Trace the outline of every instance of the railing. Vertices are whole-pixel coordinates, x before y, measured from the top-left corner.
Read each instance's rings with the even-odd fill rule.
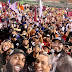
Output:
[[[46,6],[59,7],[68,7],[72,8],[72,4],[70,3],[58,2],[51,1],[53,2],[45,1],[43,0],[43,5]],[[25,3],[32,4],[39,5],[39,0],[34,1],[36,0],[33,1],[29,0],[21,0],[23,1],[19,0],[10,0],[11,2],[12,3],[16,1],[20,2],[21,4]],[[8,0],[0,0],[0,1],[5,2]]]
[[[52,1],[54,2],[44,1],[43,2],[44,7],[45,6],[58,7],[67,7],[72,8],[72,4],[66,3],[56,2]],[[20,2],[22,5],[23,3],[34,4],[39,5],[39,2],[37,1],[31,1],[27,0],[23,0],[21,1],[17,1]]]
[[[17,1],[20,2],[22,4],[26,3],[30,4],[34,4],[38,5],[39,3],[37,1],[33,1],[23,0],[21,1]]]

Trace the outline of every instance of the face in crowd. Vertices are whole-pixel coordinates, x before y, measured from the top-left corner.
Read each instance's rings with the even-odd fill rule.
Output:
[[[60,33],[63,37],[64,33],[62,30]]]
[[[40,52],[40,50],[39,46],[35,46],[33,49],[33,50],[36,54]]]
[[[63,43],[62,45],[61,41],[57,40],[56,39],[53,43],[52,41],[52,46],[55,52],[57,52],[57,53],[62,51],[63,47]]]
[[[35,72],[49,72],[51,67],[50,63],[49,65],[49,60],[48,56],[40,54],[37,59],[35,63]]]
[[[3,49],[2,47],[3,51],[7,51],[11,46],[11,42],[7,41],[3,43]]]
[[[26,46],[29,44],[29,41],[26,39],[23,40],[23,45]]]
[[[72,36],[69,41],[72,43]]]
[[[49,41],[50,41],[50,37],[48,36],[46,36],[46,40]]]
[[[14,72],[18,72],[24,67],[25,63],[25,56],[23,54],[19,53],[15,54],[14,54],[9,57],[6,62],[7,64],[6,63],[7,72],[12,72],[10,71]]]
[[[32,52],[32,48],[28,48],[27,51],[28,55],[29,54]]]
[[[44,50],[47,54],[49,49],[48,48],[48,47],[44,47]]]

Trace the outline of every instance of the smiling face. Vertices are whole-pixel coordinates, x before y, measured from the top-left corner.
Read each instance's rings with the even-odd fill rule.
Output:
[[[23,39],[23,45],[26,46],[30,43],[29,42],[26,38],[24,41]]]
[[[8,42],[4,42],[3,46],[3,50],[6,51],[11,47],[11,43],[7,41]]]
[[[63,44],[58,40],[54,40],[56,41],[52,42],[52,44],[54,51],[58,52],[62,51],[63,47]]]
[[[35,64],[35,72],[49,72],[50,68],[48,62],[48,57],[44,55],[39,55],[39,56],[36,61]]]
[[[12,71],[14,72],[18,72],[24,67],[25,61],[25,56],[23,54],[19,53],[11,55],[9,61],[12,68]],[[9,67],[10,67],[10,66],[9,65]]]
[[[47,36],[46,39],[48,41],[50,41],[50,37]]]
[[[64,32],[62,31],[60,32],[63,37],[64,33]]]
[[[40,52],[40,48],[37,46],[33,48],[33,50],[35,53],[39,53]]]
[[[48,48],[46,47],[44,47],[44,51],[48,53]]]

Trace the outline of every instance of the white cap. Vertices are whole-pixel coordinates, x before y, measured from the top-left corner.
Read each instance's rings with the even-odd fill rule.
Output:
[[[50,37],[50,35],[48,33],[46,36]]]

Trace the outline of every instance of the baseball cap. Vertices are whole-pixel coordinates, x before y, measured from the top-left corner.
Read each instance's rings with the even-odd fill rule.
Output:
[[[55,40],[59,40],[61,43],[65,44],[64,39],[60,37],[57,37],[53,39],[52,42],[57,41]]]
[[[44,49],[45,47],[49,49],[49,47],[47,46],[43,46]]]
[[[11,42],[11,40],[7,39],[6,39],[2,42]]]
[[[50,35],[48,34],[45,36],[50,37]]]
[[[26,58],[26,55],[23,50],[19,49],[14,49],[14,50],[10,52],[9,56],[13,55],[14,54],[20,53],[24,55]]]
[[[11,34],[11,38],[15,38],[17,37],[13,34]]]
[[[39,45],[35,45],[34,47],[33,45],[33,48],[37,47],[41,47]]]
[[[11,18],[10,20],[16,21],[16,18]]]
[[[23,40],[28,40],[27,36],[23,36],[25,37],[21,36],[23,37]]]

